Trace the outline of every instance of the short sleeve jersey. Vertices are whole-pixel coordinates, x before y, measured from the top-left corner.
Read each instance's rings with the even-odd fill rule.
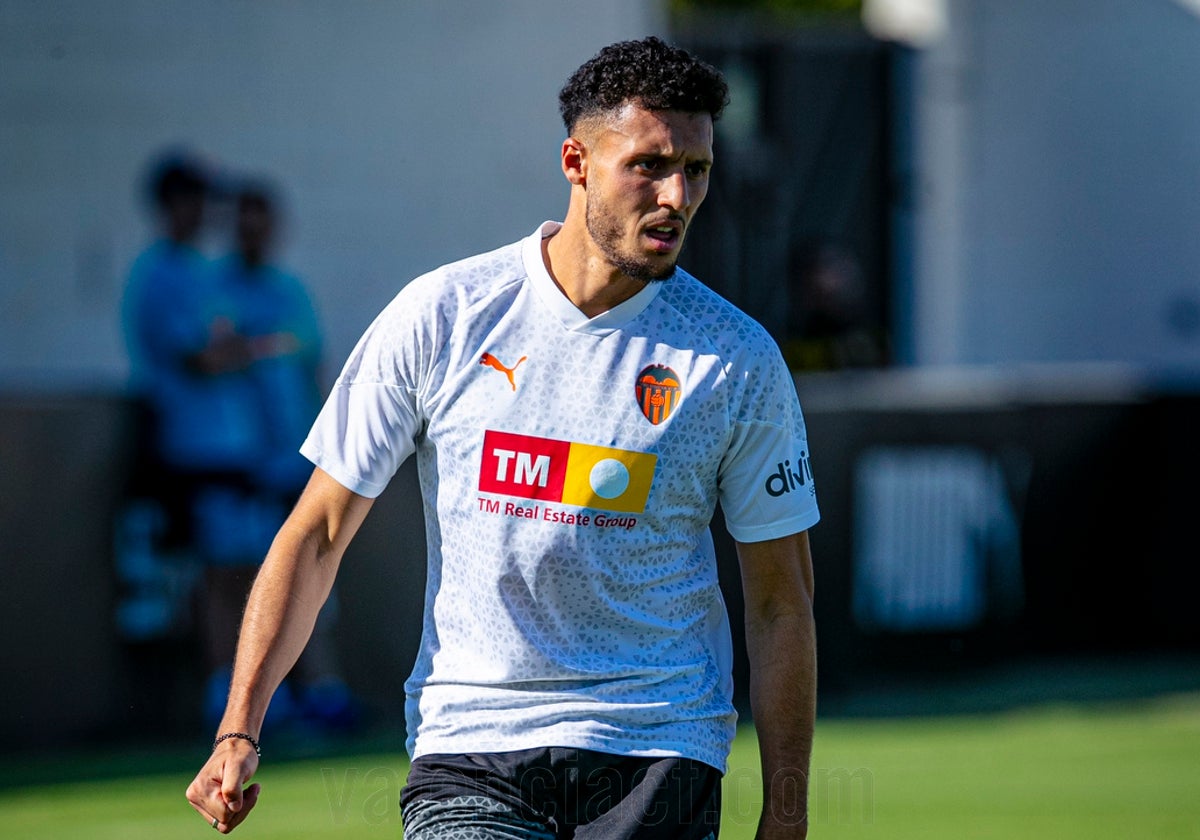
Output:
[[[680,269],[596,318],[587,318],[562,294],[546,270],[541,242],[559,229],[548,221],[524,241],[432,271],[408,284],[367,330],[346,365],[302,450],[315,464],[356,493],[374,498],[410,453],[417,456],[427,526],[428,572],[422,644],[406,688],[410,754],[492,752],[561,745],[627,755],[689,757],[723,770],[734,731],[730,632],[708,526],[719,500],[733,538],[755,542],[806,530],[818,520],[805,428],[793,383],[773,341],[758,324]]]

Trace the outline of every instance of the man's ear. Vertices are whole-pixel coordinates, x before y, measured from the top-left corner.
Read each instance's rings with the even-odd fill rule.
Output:
[[[561,151],[561,163],[564,174],[569,182],[575,186],[586,186],[587,170],[587,149],[583,142],[575,137],[568,137],[563,143]]]

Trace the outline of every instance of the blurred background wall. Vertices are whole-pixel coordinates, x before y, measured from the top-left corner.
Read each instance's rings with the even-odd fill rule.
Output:
[[[897,276],[899,349],[903,358],[916,364],[1090,362],[1122,362],[1193,379],[1200,364],[1200,168],[1194,151],[1200,141],[1200,114],[1192,83],[1200,69],[1200,20],[1195,3],[1169,0],[1064,0],[1052,3],[959,0],[948,4],[947,29],[909,70],[912,168],[903,180],[902,225],[911,232],[913,251]]]
[[[115,313],[130,263],[153,233],[145,189],[149,163],[167,146],[190,148],[229,177],[263,174],[281,182],[289,217],[285,258],[311,286],[328,332],[330,359],[341,361],[368,322],[408,279],[455,256],[497,246],[559,211],[565,192],[556,164],[562,129],[555,96],[563,80],[585,58],[610,41],[661,28],[661,13],[653,3],[625,0],[590,7],[581,26],[578,4],[522,0],[502,5],[460,0],[438,3],[364,2],[349,7],[319,2],[261,3],[130,0],[101,4],[78,0],[47,4],[17,0],[0,5],[2,152],[0,156],[0,383],[56,390],[121,389],[128,363]]]
[[[727,72],[735,99],[719,130],[714,184],[682,263],[766,324],[786,351],[806,410],[825,519],[815,531],[824,692],[848,691],[924,662],[978,663],[1030,652],[1198,647],[1200,632],[1191,617],[1198,576],[1188,533],[1200,449],[1194,438],[1200,363],[1200,104],[1191,88],[1200,70],[1200,15],[1183,0],[1117,0],[774,3],[803,9],[782,17],[736,2],[325,3],[37,2],[0,2],[0,556],[6,580],[4,675],[0,736],[9,747],[101,737],[130,722],[167,735],[196,732],[196,650],[187,633],[131,641],[114,618],[127,587],[114,570],[116,524],[135,447],[119,306],[130,263],[154,231],[144,191],[148,163],[166,147],[190,148],[226,177],[266,176],[281,185],[287,217],[282,261],[312,290],[325,332],[328,381],[365,326],[408,279],[445,261],[512,241],[565,207],[555,93],[569,72],[607,42],[656,32],[699,52]],[[414,471],[408,464],[377,506],[345,563],[339,633],[353,686],[380,716],[396,718],[420,620],[423,553]],[[716,526],[735,629],[738,600],[730,545]],[[215,256],[227,245],[215,232],[204,245]]]
[[[582,4],[524,0],[501,4],[460,0],[446,2],[276,3],[144,1],[42,3],[0,2],[0,540],[8,597],[0,629],[16,642],[0,659],[5,675],[25,675],[3,693],[0,729],[18,744],[99,733],[120,719],[163,729],[193,725],[201,686],[193,678],[197,653],[186,637],[123,644],[113,615],[122,592],[114,573],[115,522],[136,442],[126,395],[127,364],[119,308],[131,262],[156,233],[147,182],[151,164],[169,147],[201,156],[220,178],[264,177],[280,186],[286,215],[281,262],[299,274],[315,299],[326,341],[329,382],[364,328],[407,280],[446,261],[511,242],[562,211],[567,190],[557,166],[562,132],[555,94],[571,71],[606,43],[663,29],[664,10],[643,0]],[[229,248],[227,220],[216,218],[203,249],[216,257]],[[385,608],[366,632],[368,641],[385,637],[394,616]],[[390,568],[390,547],[412,540],[393,531],[380,552],[384,570]],[[347,633],[363,626],[348,609]],[[375,693],[399,686],[401,674]]]

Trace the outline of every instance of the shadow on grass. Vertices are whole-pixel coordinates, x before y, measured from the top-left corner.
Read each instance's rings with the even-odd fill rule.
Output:
[[[1175,693],[1200,692],[1200,651],[1095,656],[1031,657],[985,665],[959,665],[946,659],[879,668],[875,681],[821,693],[819,714],[821,718],[887,718],[1000,713],[1024,707],[1065,703],[1091,705],[1137,701]],[[135,731],[114,732],[102,741],[72,748],[6,753],[0,763],[0,791],[41,785],[178,774],[181,794],[208,755],[208,742],[149,738]],[[317,736],[301,730],[280,731],[264,742],[265,760],[274,763],[347,756],[402,754],[405,740],[402,728],[381,725],[350,736]]]
[[[179,774],[181,795],[209,754],[209,742],[184,743],[175,738],[150,742],[139,742],[137,732],[128,732],[119,738],[78,748],[47,751],[29,751],[5,755],[0,765],[0,791],[53,784]],[[264,761],[277,763],[350,756],[402,754],[404,747],[404,733],[391,727],[378,727],[352,735],[315,735],[297,730],[282,731],[275,734],[269,744],[264,744]]]

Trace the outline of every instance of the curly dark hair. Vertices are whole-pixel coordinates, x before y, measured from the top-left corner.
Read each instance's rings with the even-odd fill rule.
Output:
[[[657,37],[651,36],[641,40],[619,42],[606,47],[575,71],[559,93],[560,112],[568,133],[573,133],[580,120],[594,115],[618,109],[627,103],[634,103],[649,110],[676,110],[692,113],[709,113],[715,122],[728,102],[728,87],[720,72],[683,49],[672,47]]]

